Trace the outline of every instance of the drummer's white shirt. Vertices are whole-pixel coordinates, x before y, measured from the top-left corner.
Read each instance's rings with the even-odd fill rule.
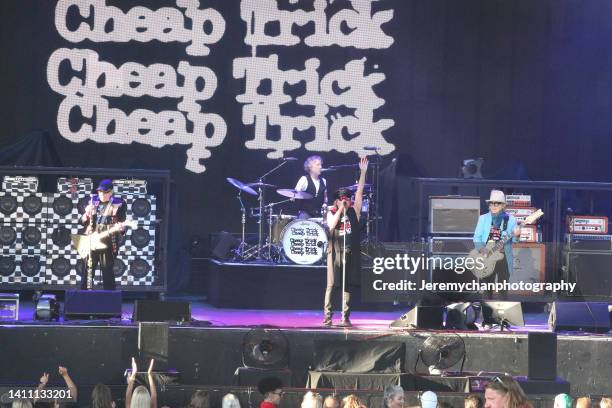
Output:
[[[308,186],[308,181],[306,176],[302,176],[298,181],[295,188],[296,191],[306,191],[306,190]],[[317,180],[313,179],[313,181],[315,185],[317,195],[318,195],[320,184],[321,179],[326,187],[326,181],[324,178],[320,177]]]

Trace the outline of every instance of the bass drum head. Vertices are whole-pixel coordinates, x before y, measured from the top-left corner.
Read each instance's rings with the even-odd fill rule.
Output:
[[[323,257],[327,247],[328,240],[326,231],[323,226],[310,220],[295,220],[288,224],[283,230],[281,236],[281,241],[284,253],[287,258],[296,264],[309,265],[319,262]]]

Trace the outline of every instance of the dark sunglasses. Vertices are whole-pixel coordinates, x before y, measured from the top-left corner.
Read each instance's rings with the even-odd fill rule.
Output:
[[[490,202],[489,205],[498,206],[500,206],[504,204],[505,203],[499,202]]]

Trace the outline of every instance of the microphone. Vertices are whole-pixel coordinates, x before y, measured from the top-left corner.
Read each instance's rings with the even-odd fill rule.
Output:
[[[376,151],[380,149],[379,147],[373,146],[364,146],[363,149],[367,151]]]
[[[321,172],[327,172],[336,171],[336,169],[332,168],[323,168],[322,167]]]
[[[280,159],[283,161],[294,161],[299,160],[295,157],[285,157]]]

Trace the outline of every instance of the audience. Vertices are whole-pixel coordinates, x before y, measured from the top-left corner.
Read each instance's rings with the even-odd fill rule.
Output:
[[[436,408],[438,405],[438,400],[437,396],[434,392],[430,391],[427,391],[422,394],[420,398],[421,408]]]
[[[199,390],[194,393],[192,397],[189,405],[188,408],[209,408],[210,406],[209,397],[209,393],[205,391]]]
[[[404,404],[404,391],[402,387],[398,385],[390,385],[385,388],[383,397],[384,399],[384,405],[388,408],[403,408]]]
[[[240,404],[239,400],[234,394],[230,393],[228,393],[223,397],[222,402],[222,408],[240,408]]]
[[[563,393],[557,395],[554,400],[554,408],[572,408],[573,402],[572,398],[568,395]]]
[[[365,406],[361,400],[356,395],[352,394],[347,396],[342,400],[342,408],[361,408]]]
[[[467,396],[464,400],[464,408],[483,408],[484,404],[482,399],[480,395],[474,394],[472,394]]]
[[[511,376],[503,376],[501,377],[496,377],[485,386],[485,408],[533,408],[519,384]]]
[[[324,408],[339,408],[340,406],[340,402],[338,398],[334,395],[328,395],[324,400],[324,405],[323,403]]]
[[[152,374],[154,359],[151,360],[147,373],[147,377],[150,387],[150,391],[144,386],[138,386],[134,391],[134,385],[138,370],[136,362],[134,358],[132,358],[132,370],[128,379],[128,385],[126,390],[125,407],[128,408],[157,408],[157,394],[155,385]]]
[[[591,408],[592,406],[592,402],[590,397],[581,397],[576,400],[576,408]]]
[[[601,401],[600,402],[600,408],[612,408],[612,398],[610,398],[602,397]]]
[[[311,391],[308,391],[304,396],[301,404],[301,408],[322,408],[323,406],[323,400],[321,395],[315,392]]]
[[[33,408],[33,405],[31,401],[27,399],[20,399],[13,401],[11,405],[11,408]]]
[[[273,377],[266,377],[261,380],[258,384],[258,389],[261,394],[264,398],[260,405],[260,408],[275,408],[279,406],[283,394],[282,387],[282,383],[279,378]]]
[[[94,388],[92,392],[91,399],[91,404],[92,408],[115,408],[115,402],[113,401],[111,391],[109,387],[103,384],[98,383]]]

